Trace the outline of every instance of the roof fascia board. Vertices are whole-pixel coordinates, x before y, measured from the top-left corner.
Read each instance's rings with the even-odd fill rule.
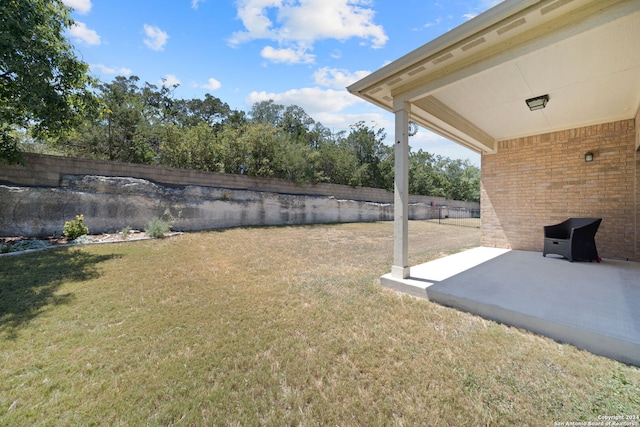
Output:
[[[504,2],[490,9],[426,44],[391,63],[347,87],[348,91],[358,95],[372,86],[389,79],[400,73],[407,67],[433,56],[438,56],[444,51],[466,39],[484,31],[502,21],[544,0],[505,0]]]

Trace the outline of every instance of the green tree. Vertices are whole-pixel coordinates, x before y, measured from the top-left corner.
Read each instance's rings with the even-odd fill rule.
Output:
[[[338,142],[343,140],[343,133],[338,133],[333,141],[322,144],[319,148],[319,156],[318,167],[323,181],[343,185],[350,185],[351,175],[356,168],[357,160],[355,156],[344,143]]]
[[[355,168],[351,175],[349,185],[389,189],[393,188],[393,149],[383,143],[386,136],[384,129],[376,129],[368,127],[364,122],[361,121],[351,126],[349,133],[342,142],[343,145],[351,155],[355,157]]]
[[[480,170],[476,167],[472,166],[469,162],[458,159],[447,159],[447,161],[443,166],[443,173],[448,183],[447,197],[454,200],[475,201],[480,201]]]
[[[242,137],[246,130],[246,125],[228,125],[223,128],[218,137],[219,139],[221,158],[221,172],[235,174],[246,174],[249,165],[248,165],[251,148],[248,144],[247,138]]]
[[[247,170],[247,174],[262,176],[270,176],[302,182],[319,182],[327,180],[320,167],[320,154],[318,149],[329,131],[320,124],[315,122],[301,107],[295,105],[285,106],[276,103],[272,100],[255,103],[249,114],[251,118],[249,124],[245,127],[246,131],[243,140],[244,144],[252,147],[251,152],[252,160]]]
[[[440,158],[428,152],[419,149],[417,152],[410,152],[409,157],[409,190],[410,194],[435,196],[440,197],[447,197],[447,184],[444,176],[439,169]]]
[[[480,170],[466,161],[434,155],[419,149],[418,152],[410,152],[409,163],[409,190],[410,194],[437,196],[455,200],[472,201],[480,202]]]
[[[183,126],[194,126],[203,123],[219,131],[223,124],[229,122],[232,111],[228,104],[223,102],[219,99],[209,94],[205,94],[204,100],[199,99],[181,100],[182,115],[180,121]]]
[[[267,123],[249,123],[244,126],[244,131],[235,143],[246,148],[246,156],[242,173],[253,176],[271,177],[276,175],[274,162],[279,143],[279,138],[277,128]]]
[[[187,169],[191,169],[215,172],[224,172],[223,157],[223,149],[213,128],[203,123],[183,130],[176,125],[168,125],[163,128],[164,134],[162,143],[159,152],[159,163],[172,167]]]
[[[75,155],[83,155],[110,160],[138,163],[153,163],[157,158],[162,144],[171,132],[168,128],[175,124],[177,113],[172,94],[173,88],[159,87],[148,83],[140,88],[138,76],[118,76],[110,83],[101,83],[95,86],[100,108],[96,114],[87,118],[76,134],[65,143]]]
[[[93,98],[89,89],[90,79],[87,74],[88,66],[77,58],[72,46],[64,34],[66,29],[73,25],[69,9],[59,0],[2,0],[0,4],[0,161],[15,163],[20,161],[15,135],[16,130],[31,128],[31,134],[37,139],[59,136],[78,124],[84,110],[93,104]]]
[[[249,114],[252,121],[262,123],[268,123],[275,126],[279,124],[282,118],[282,115],[285,109],[284,105],[277,104],[272,100],[257,102],[253,105]]]
[[[279,122],[279,126],[286,134],[290,138],[297,142],[305,144],[312,145],[311,131],[316,122],[300,107],[295,105],[286,107]]]
[[[76,139],[73,144],[76,148],[76,153],[109,160],[142,163],[150,157],[149,148],[145,146],[145,142],[140,132],[143,127],[145,119],[144,102],[142,91],[138,86],[139,77],[135,76],[126,77],[118,75],[112,83],[102,83],[96,86],[100,103],[100,111],[91,121],[87,121],[79,131]]]

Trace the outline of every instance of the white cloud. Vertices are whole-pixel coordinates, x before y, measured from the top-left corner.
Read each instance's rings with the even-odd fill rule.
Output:
[[[144,24],[144,31],[146,36],[144,40],[145,45],[151,49],[157,51],[164,50],[164,45],[166,44],[169,37],[167,33],[163,31],[158,27]]]
[[[238,10],[237,15],[241,20],[244,26],[247,31],[234,32],[229,41],[231,45],[235,45],[256,39],[277,39],[276,35],[271,28],[273,24],[267,14],[269,8],[276,8],[281,6],[282,0],[240,0],[238,3]]]
[[[114,75],[115,74],[122,75],[126,76],[132,73],[131,69],[124,67],[117,68],[113,67],[109,67],[102,64],[90,64],[90,68],[102,74]]]
[[[73,26],[69,28],[69,34],[77,41],[92,46],[101,44],[101,39],[97,32],[88,28],[84,23],[76,21]]]
[[[194,9],[198,9],[200,3],[202,3],[206,0],[191,0],[191,7]]]
[[[81,14],[87,14],[90,10],[92,6],[91,1],[92,0],[63,0],[63,3],[67,6],[71,7],[72,8],[77,12]]]
[[[437,17],[434,21],[428,22],[425,24],[424,24],[423,28],[429,28],[441,24],[443,20],[442,19],[441,17]]]
[[[162,86],[165,87],[169,87],[176,86],[181,84],[180,80],[174,75],[173,74],[169,74],[164,77],[164,78],[157,82]]]
[[[305,63],[313,63],[315,59],[315,55],[305,53],[304,49],[293,50],[289,48],[277,49],[267,45],[261,52],[262,57],[276,63],[286,63],[290,64]]]
[[[377,129],[385,129],[388,138],[391,137],[388,144],[393,144],[393,135],[388,135],[389,129],[393,130],[394,122],[390,121],[383,113],[354,113],[350,114],[338,113],[319,113],[314,115],[313,114],[313,119],[335,132],[340,131],[349,131],[351,126],[359,122],[363,121],[370,127],[374,127]]]
[[[362,70],[351,73],[348,70],[325,67],[316,70],[313,76],[317,85],[339,89],[343,89],[370,74],[370,72]]]
[[[480,3],[482,3],[481,7],[486,10],[499,4],[500,3],[501,3],[505,0],[484,0]]]
[[[207,83],[201,86],[200,87],[213,91],[217,90],[218,89],[222,86],[220,82],[217,79],[213,78],[209,78]]]
[[[372,47],[377,48],[384,46],[388,39],[383,27],[374,23],[375,12],[366,6],[371,5],[371,0],[238,0],[238,16],[246,30],[233,33],[229,41],[232,46],[253,40],[262,39],[277,41],[283,49],[271,48],[274,53],[280,51],[290,51],[297,54],[299,62],[307,63],[311,57],[306,52],[312,49],[315,42],[324,39],[346,40],[355,37],[370,41]],[[274,55],[273,59],[278,60],[280,56]]]
[[[388,39],[382,27],[373,23],[375,12],[371,9],[363,8],[358,5],[366,5],[371,2],[352,0],[308,0],[303,2],[299,6],[283,7],[280,11],[280,17],[284,20],[285,24],[281,30],[280,37],[311,42],[321,39],[330,38],[344,40],[354,37],[371,40],[373,47],[382,47]]]
[[[365,102],[350,94],[345,90],[341,91],[318,88],[303,88],[301,89],[292,89],[281,93],[253,92],[245,99],[248,107],[258,102],[272,100],[278,104],[299,106],[316,121],[335,132],[344,131],[348,132],[353,124],[362,121],[377,128],[393,129],[394,124],[393,116],[382,111],[378,112],[358,112]]]
[[[473,11],[462,15],[465,20],[469,20],[474,18],[481,13],[503,2],[505,0],[480,0],[474,8],[473,6]]]
[[[261,101],[272,100],[279,104],[300,106],[311,116],[321,113],[335,113],[353,105],[363,101],[344,90],[340,91],[331,89],[311,88],[292,89],[282,93],[254,92],[250,93],[247,99],[247,104],[252,105]]]

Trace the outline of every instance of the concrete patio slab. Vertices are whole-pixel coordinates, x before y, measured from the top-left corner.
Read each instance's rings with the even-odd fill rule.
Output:
[[[506,324],[526,329],[624,363],[640,366],[640,263],[606,259],[601,263],[570,262],[555,256],[542,257],[541,253],[480,247],[411,268],[411,278],[399,279],[386,275],[381,278],[381,283],[388,287]]]

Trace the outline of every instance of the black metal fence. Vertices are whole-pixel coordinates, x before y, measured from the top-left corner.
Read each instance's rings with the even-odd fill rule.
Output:
[[[469,227],[480,228],[480,209],[472,209],[459,207],[435,206],[432,209],[431,221],[435,222],[436,220],[439,224]]]

